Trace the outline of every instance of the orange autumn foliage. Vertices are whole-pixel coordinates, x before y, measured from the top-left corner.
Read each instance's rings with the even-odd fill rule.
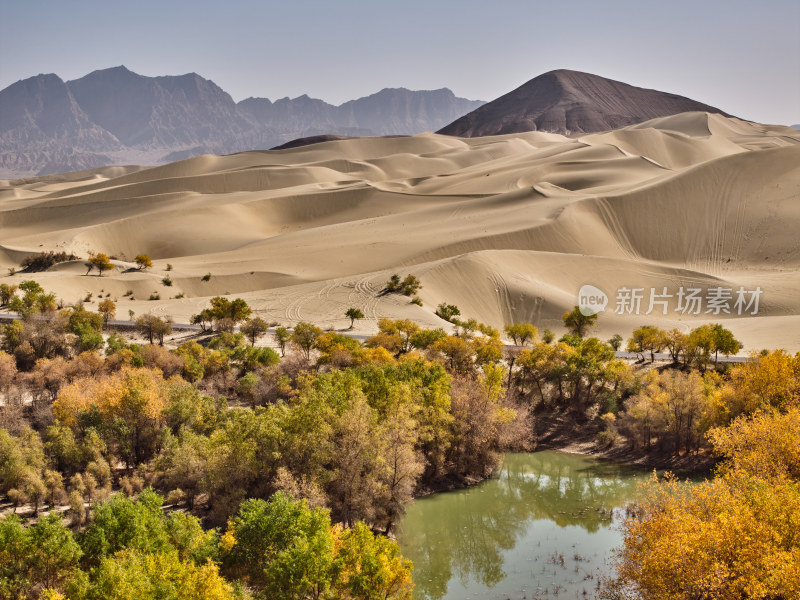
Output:
[[[110,418],[132,413],[154,421],[159,421],[168,397],[167,384],[160,371],[143,368],[124,368],[118,372],[108,375],[81,379],[62,389],[53,405],[53,410],[57,419],[68,426],[75,426],[81,413],[88,411],[94,407],[104,417]]]
[[[800,409],[790,408],[787,413],[761,412],[750,418],[741,416],[729,427],[712,430],[710,437],[717,453],[727,459],[720,467],[718,478],[690,487],[670,478],[663,482],[653,481],[647,486],[637,516],[626,521],[624,543],[617,556],[617,578],[606,583],[603,597],[616,599],[631,598],[646,600],[688,600],[710,598],[767,600],[800,597]]]

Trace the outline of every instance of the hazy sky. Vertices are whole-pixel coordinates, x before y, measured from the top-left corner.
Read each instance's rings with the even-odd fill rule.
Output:
[[[308,94],[336,104],[390,87],[417,89],[450,88],[461,97],[490,100],[542,73],[557,68],[582,70],[636,85],[682,94],[748,119],[769,123],[800,124],[800,4],[799,0],[621,1],[408,0],[392,2],[377,0],[297,0],[284,2],[227,0],[101,0],[0,0],[0,88],[39,73],[56,73],[68,81],[95,70],[122,64],[143,75],[181,74],[193,71],[214,81],[238,100],[251,96],[275,98]]]

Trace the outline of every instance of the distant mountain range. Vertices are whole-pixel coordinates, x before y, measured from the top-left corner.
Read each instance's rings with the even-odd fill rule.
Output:
[[[458,98],[448,89],[413,91],[402,88],[388,89],[336,106],[305,95],[271,101],[265,98],[249,98],[237,103],[213,82],[194,73],[178,76],[145,77],[122,66],[93,72],[79,79],[65,82],[53,74],[36,76],[16,83],[0,91],[0,179],[85,169],[115,164],[161,164],[206,153],[225,154],[248,150],[293,147],[333,139],[366,136],[412,135],[426,130],[465,138],[540,130],[568,135],[611,130],[682,112],[700,111],[732,116],[717,108],[678,95],[637,87],[592,74],[560,69],[539,76],[489,103]]]
[[[436,130],[484,103],[457,97],[448,89],[413,91],[402,88],[388,89],[336,106],[304,95],[294,99],[284,98],[273,102],[265,98],[249,98],[238,103],[213,82],[194,73],[179,76],[145,77],[122,66],[93,72],[79,79],[65,82],[54,74],[40,75],[15,83],[0,92],[0,177],[14,177],[77,170],[115,164],[156,164],[207,153],[221,154],[254,149],[266,149],[303,137],[322,135],[356,136],[412,134]]]
[[[568,70],[556,70],[538,76],[512,91],[476,109],[438,131],[443,134],[464,137],[474,137],[534,131],[538,130],[569,135],[617,129],[652,119],[690,111],[702,111],[732,116],[719,109],[678,95],[633,86],[592,74]]]

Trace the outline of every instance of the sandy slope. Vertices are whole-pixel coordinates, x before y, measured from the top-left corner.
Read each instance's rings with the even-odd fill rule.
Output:
[[[463,315],[498,325],[527,319],[560,332],[560,314],[575,304],[578,289],[589,282],[607,292],[611,303],[600,319],[599,335],[626,334],[645,323],[688,328],[697,323],[724,320],[750,349],[770,346],[800,351],[800,133],[787,128],[759,125],[705,113],[684,113],[619,130],[573,138],[539,132],[467,139],[425,134],[408,138],[339,140],[288,150],[201,157],[154,168],[116,168],[0,183],[0,266],[5,270],[33,251],[65,249],[82,256],[93,250],[118,257],[118,269],[102,278],[84,276],[83,262],[67,263],[33,276],[69,304],[91,293],[119,299],[119,316],[150,311],[185,321],[215,294],[244,296],[264,318],[289,324],[302,319],[338,329],[350,324],[342,315],[349,306],[362,307],[368,318],[359,326],[371,332],[378,317],[408,317],[430,326],[444,324],[432,312],[443,301],[460,306]],[[689,288],[762,289],[758,316],[737,317],[732,298],[730,314],[685,315],[675,311],[679,287]],[[383,284],[393,272],[417,274],[424,283],[421,308],[401,296],[378,296]],[[614,315],[618,288],[645,288],[640,314]],[[650,288],[663,291],[673,294],[666,316],[659,306],[646,316]],[[157,266],[146,274],[129,269],[137,253],[151,254]],[[162,284],[169,262],[173,286]],[[17,281],[30,276],[18,275],[0,281]],[[156,291],[161,301],[146,300]]]

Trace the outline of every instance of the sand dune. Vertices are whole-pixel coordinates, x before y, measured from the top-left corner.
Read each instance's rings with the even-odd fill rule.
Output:
[[[430,326],[446,325],[432,313],[440,301],[458,305],[463,314],[498,326],[523,319],[561,332],[560,315],[575,304],[579,287],[591,283],[606,292],[610,301],[597,332],[606,337],[647,323],[687,329],[699,323],[724,320],[750,349],[773,347],[800,348],[800,132],[706,113],[684,113],[613,131],[572,138],[539,132],[466,139],[430,134],[411,137],[337,140],[283,150],[200,157],[153,168],[119,167],[0,183],[0,268],[16,267],[26,255],[43,250],[66,250],[82,256],[97,250],[115,257],[118,268],[103,277],[86,276],[82,261],[62,264],[42,273],[1,278],[5,283],[33,277],[71,303],[89,293],[118,299],[118,314],[153,312],[185,321],[215,294],[244,296],[263,317],[287,324],[306,319],[334,329],[350,325],[343,312],[350,306],[360,306],[367,316],[360,328],[373,331],[378,317],[408,317]],[[383,284],[392,273],[414,273],[423,281],[421,308],[402,296],[378,296]],[[701,288],[706,304],[698,315],[675,311],[680,288]],[[641,312],[614,313],[619,288],[643,289]],[[735,301],[738,288],[747,292],[761,288],[758,313],[739,315]],[[731,290],[726,313],[706,313],[708,289]],[[659,304],[646,316],[651,288],[671,294],[665,315]],[[134,270],[130,261],[139,253],[151,254],[157,265],[147,273]],[[169,262],[172,287],[162,284]],[[156,292],[162,300],[146,300]]]

